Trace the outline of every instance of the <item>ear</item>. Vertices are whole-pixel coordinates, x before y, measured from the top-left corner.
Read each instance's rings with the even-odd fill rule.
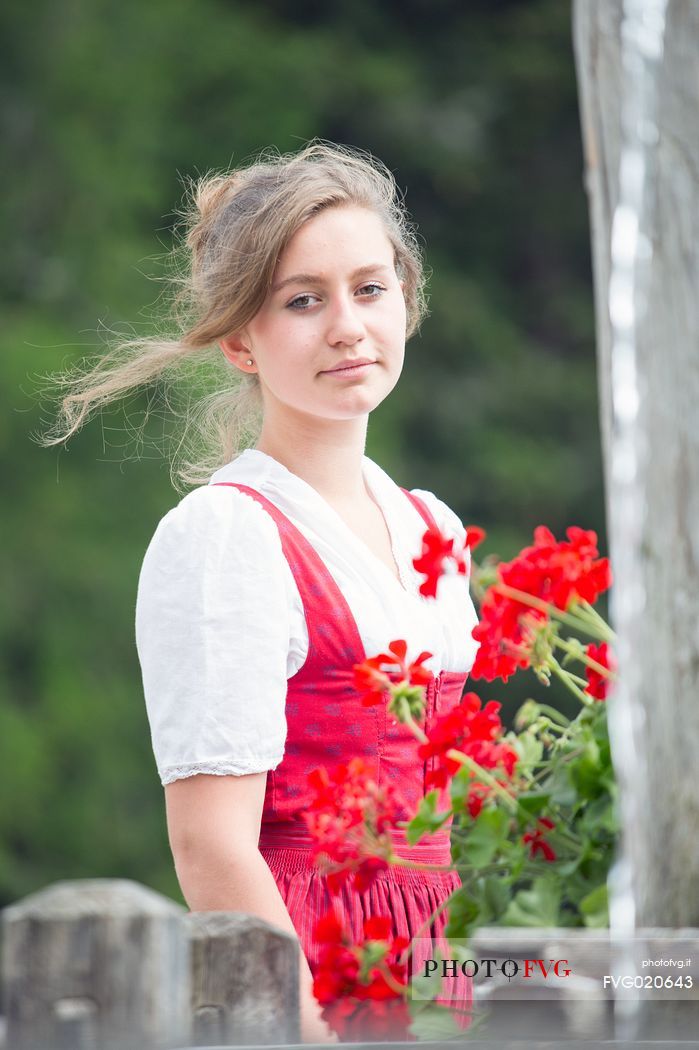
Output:
[[[257,370],[255,365],[247,364],[251,359],[251,353],[245,333],[236,333],[219,341],[219,347],[226,358],[239,369],[247,374],[255,374]]]

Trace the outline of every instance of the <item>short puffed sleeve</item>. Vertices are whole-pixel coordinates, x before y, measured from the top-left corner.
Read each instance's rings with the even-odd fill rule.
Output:
[[[249,496],[228,487],[208,486],[192,491],[160,521],[145,556],[139,579],[136,609],[136,640],[156,764],[163,784],[199,773],[241,775],[274,769],[283,757],[286,734],[285,708],[290,624],[287,567],[275,521]]]

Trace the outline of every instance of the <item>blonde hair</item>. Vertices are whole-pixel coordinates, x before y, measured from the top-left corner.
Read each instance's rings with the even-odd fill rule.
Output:
[[[58,417],[52,429],[38,439],[46,447],[64,442],[84,424],[93,411],[139,387],[164,380],[166,402],[171,406],[167,391],[174,379],[208,374],[213,365],[216,390],[186,405],[183,432],[171,464],[174,485],[207,483],[211,473],[256,439],[261,419],[261,400],[257,376],[244,375],[225,359],[216,343],[243,328],[257,313],[266,299],[278,259],[296,231],[312,216],[329,207],[353,205],[369,208],[380,217],[393,248],[397,274],[404,282],[408,337],[415,332],[426,311],[421,252],[391,171],[378,160],[360,149],[314,140],[298,152],[282,154],[270,148],[246,166],[228,172],[205,176],[191,183],[183,212],[184,232],[172,258],[179,261],[172,315],[177,327],[174,334],[121,340],[95,364],[79,364],[51,379],[61,391]]]

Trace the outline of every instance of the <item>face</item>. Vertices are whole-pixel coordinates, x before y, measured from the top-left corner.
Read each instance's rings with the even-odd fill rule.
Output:
[[[348,206],[326,209],[306,222],[292,238],[279,259],[268,298],[246,329],[220,344],[223,351],[241,370],[258,373],[267,421],[269,414],[289,420],[298,415],[331,421],[364,417],[390,393],[399,378],[404,358],[407,313],[401,284],[395,271],[392,246],[378,216],[368,209]]]

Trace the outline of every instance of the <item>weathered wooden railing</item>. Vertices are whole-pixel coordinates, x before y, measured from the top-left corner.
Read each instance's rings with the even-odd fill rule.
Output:
[[[177,1047],[277,1046],[299,1043],[298,990],[299,945],[295,938],[253,917],[232,913],[190,913],[170,900],[132,881],[100,879],[56,883],[3,911],[3,1002],[7,1050],[173,1050]],[[531,1038],[539,1047],[567,1040],[613,1040],[615,1001],[603,976],[620,972],[618,952],[607,930],[493,928],[479,930],[468,945],[472,960],[498,959],[492,978],[484,979],[484,966],[475,979],[475,1011],[484,1023],[468,1041],[469,1047],[516,1045],[521,1050]],[[699,946],[699,930],[638,931],[644,956],[682,956],[682,969],[652,971],[692,977],[693,987],[686,992],[659,990],[635,995],[647,998],[644,1026],[645,1038],[688,1040],[699,1032]],[[501,964],[535,959],[548,960],[569,959],[570,977],[554,988],[541,972],[526,981],[512,984]]]
[[[242,1044],[267,1045],[299,1043],[298,997],[299,951],[297,939],[255,918],[237,913],[188,913],[180,905],[133,881],[100,879],[58,882],[3,911],[3,997],[7,1046],[16,1050],[149,1050],[187,1045]]]

